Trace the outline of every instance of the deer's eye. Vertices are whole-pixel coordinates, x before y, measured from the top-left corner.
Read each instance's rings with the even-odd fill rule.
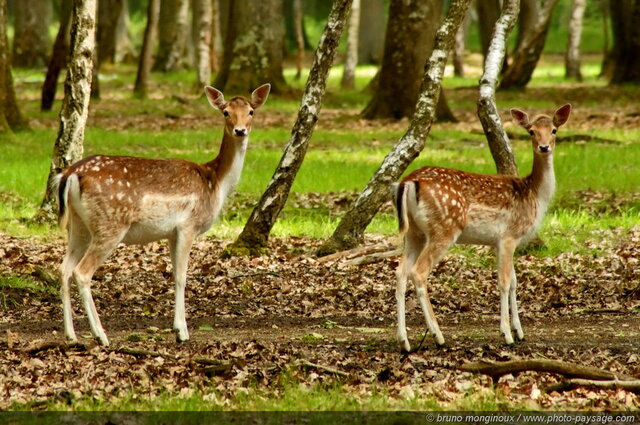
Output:
[[[229,113],[226,111],[224,111],[223,114],[225,117],[229,117]]]
[[[553,129],[552,132],[552,134],[556,134],[557,133],[557,129]]]
[[[529,130],[529,134],[533,136],[534,134],[535,136],[535,134],[533,130]]]
[[[252,116],[254,115],[254,111],[252,109],[250,112],[249,110],[249,115]]]

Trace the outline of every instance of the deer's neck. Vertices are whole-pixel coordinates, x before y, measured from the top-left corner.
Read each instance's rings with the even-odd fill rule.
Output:
[[[239,180],[244,161],[248,140],[248,135],[241,139],[234,138],[225,131],[218,156],[212,161],[206,164],[211,170],[211,180],[210,189],[217,194],[216,198],[220,207],[224,200],[233,189]]]
[[[555,178],[552,154],[543,156],[539,155],[534,155],[534,159],[532,172],[528,177],[530,187],[533,195],[545,209],[553,196],[555,189]]]

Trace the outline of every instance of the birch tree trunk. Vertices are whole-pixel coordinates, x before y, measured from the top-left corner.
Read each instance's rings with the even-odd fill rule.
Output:
[[[569,23],[569,34],[566,54],[565,58],[566,78],[573,78],[582,81],[582,76],[580,68],[581,63],[580,56],[580,44],[583,25],[583,18],[586,5],[586,0],[572,0],[572,6],[571,17]]]
[[[437,31],[433,50],[424,67],[424,72],[416,107],[407,132],[403,135],[393,149],[385,158],[380,167],[367,184],[351,208],[344,216],[331,237],[318,249],[318,255],[326,255],[341,250],[352,248],[361,243],[366,228],[384,201],[388,199],[390,184],[400,178],[408,166],[419,154],[423,149],[432,124],[435,118],[436,110],[447,58],[453,46],[456,34],[465,16],[471,0],[452,0],[444,20]]]
[[[335,0],[332,7],[327,23],[318,45],[302,99],[297,119],[293,127],[288,144],[270,182],[237,240],[227,249],[227,253],[253,254],[266,247],[270,232],[279,214],[286,202],[293,182],[306,154],[309,142],[320,112],[325,91],[327,79],[351,5],[351,0]]]
[[[543,50],[548,30],[550,25],[552,13],[559,0],[546,0],[542,6],[540,12],[536,25],[530,33],[526,34],[522,43],[514,54],[512,63],[507,70],[500,85],[501,89],[524,89],[530,80]]]
[[[193,0],[193,36],[196,49],[195,56],[197,82],[198,92],[202,91],[204,85],[211,85],[211,66],[210,53],[212,38],[212,0]]]
[[[83,152],[84,131],[88,114],[88,108],[91,91],[91,85],[95,44],[97,4],[96,0],[74,0],[71,27],[71,34],[69,58],[67,66],[67,75],[64,86],[65,94],[60,114],[60,128],[54,146],[50,170],[45,195],[38,214],[39,219],[55,218],[54,212],[57,198],[50,185],[52,178],[75,162],[82,158]]]
[[[495,93],[497,82],[506,54],[506,42],[510,33],[515,25],[519,11],[519,0],[504,0],[501,14],[496,23],[488,50],[485,58],[484,71],[479,84],[479,96],[477,106],[477,112],[485,133],[498,173],[503,174],[518,175],[515,159],[507,134],[503,127],[496,104]]]
[[[7,0],[0,0],[0,134],[17,130],[28,129],[28,124],[20,112],[16,98],[11,70],[11,64],[9,52],[9,45],[7,36],[8,18],[8,9]]]
[[[72,0],[61,0],[60,24],[56,38],[53,47],[51,56],[42,88],[41,103],[41,111],[47,111],[51,110],[55,99],[58,79],[61,69],[66,66],[67,57],[69,50],[69,43],[72,7]]]
[[[134,89],[134,94],[139,98],[147,98],[148,92],[148,83],[153,61],[153,46],[157,35],[160,4],[160,0],[149,0],[147,15],[147,19],[141,51],[139,57],[137,74]]]
[[[346,45],[346,54],[342,79],[341,82],[341,87],[351,89],[355,88],[355,72],[358,61],[358,42],[360,18],[360,0],[353,0],[349,21],[347,42]]]

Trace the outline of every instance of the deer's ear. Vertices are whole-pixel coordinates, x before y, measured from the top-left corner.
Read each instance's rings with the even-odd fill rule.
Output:
[[[251,106],[256,109],[263,105],[267,99],[270,92],[271,87],[272,86],[268,83],[259,87],[252,92],[251,101]]]
[[[565,104],[565,105],[556,110],[553,119],[553,124],[557,127],[559,127],[567,122],[572,108],[570,104]]]
[[[510,111],[513,118],[520,126],[528,130],[529,129],[531,125],[529,121],[529,118],[527,113],[521,110],[516,108],[512,108]]]
[[[213,108],[220,110],[224,110],[227,106],[224,100],[224,97],[222,92],[210,86],[205,86],[205,93],[209,102]]]

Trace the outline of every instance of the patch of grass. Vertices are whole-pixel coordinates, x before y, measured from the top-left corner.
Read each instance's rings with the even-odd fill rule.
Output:
[[[34,279],[30,276],[14,274],[0,274],[0,290],[10,290],[8,289],[20,290],[36,294],[47,294],[56,296],[58,293],[58,288],[45,285],[41,282]]]

